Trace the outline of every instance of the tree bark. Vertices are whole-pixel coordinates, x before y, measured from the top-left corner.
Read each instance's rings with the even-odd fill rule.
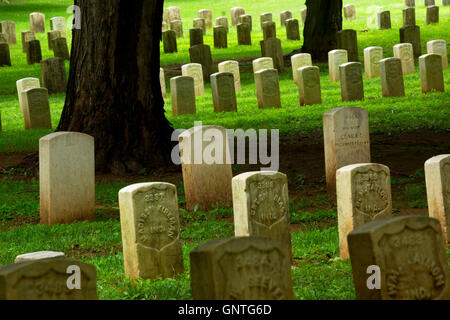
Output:
[[[337,48],[337,42],[336,33],[342,29],[342,12],[343,4],[342,0],[306,0],[307,12],[307,16],[304,29],[304,43],[301,52],[310,53],[315,61],[327,61],[328,57],[328,52]]]
[[[120,174],[139,171],[144,168],[153,168],[169,165],[172,147],[171,136],[173,130],[164,113],[164,106],[159,79],[160,57],[159,43],[161,38],[161,30],[163,7],[163,0],[75,0],[75,4],[81,8],[81,30],[74,29],[68,86],[65,104],[57,131],[75,131],[92,135],[95,139],[96,161],[96,170]]]

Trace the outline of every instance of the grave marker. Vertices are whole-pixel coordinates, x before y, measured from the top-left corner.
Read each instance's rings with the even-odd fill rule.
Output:
[[[306,53],[299,53],[301,54],[296,54],[291,57],[291,62],[293,77],[294,81],[298,86],[298,74],[297,70],[301,67],[308,66],[312,66],[312,59],[310,54]]]
[[[37,63],[40,63],[42,59],[42,54],[40,42],[39,40],[32,40],[27,43],[27,63],[30,65]]]
[[[7,41],[10,46],[14,46],[17,44],[16,31],[16,24],[12,21],[3,21],[1,22],[0,23],[0,33],[6,34]]]
[[[30,31],[34,32],[35,33],[45,33],[45,15],[41,13],[32,13],[29,15],[30,27]]]
[[[227,31],[225,27],[221,26],[215,26],[214,29],[214,47],[217,48],[226,48],[228,47],[227,42]]]
[[[422,93],[427,93],[433,91],[433,90],[445,92],[444,85],[443,71],[442,64],[442,57],[437,54],[425,54],[419,58],[419,65],[420,75],[421,81]]]
[[[428,41],[427,44],[427,53],[431,53],[440,55],[442,58],[442,63],[443,69],[448,69],[447,45],[445,40],[438,39],[440,40],[436,40]]]
[[[411,25],[407,26],[405,26],[401,28],[400,29],[400,43],[411,43],[413,47],[414,58],[418,58],[421,54],[422,50],[421,48],[420,31],[420,27],[416,25],[413,26]]]
[[[211,75],[211,85],[213,101],[214,108],[214,112],[237,112],[237,105],[235,89],[234,78],[233,74],[230,72],[220,72]]]
[[[313,66],[304,66],[297,69],[298,78],[299,94],[300,106],[309,105],[320,104],[322,103],[320,81],[320,72],[319,67]]]
[[[228,34],[229,30],[228,18],[226,17],[219,17],[217,18],[216,19],[216,26],[221,26],[225,27],[225,28]]]
[[[383,58],[383,48],[381,47],[369,47],[364,49],[364,60],[365,74],[366,78],[370,78],[377,77],[380,75],[380,68],[379,63]]]
[[[347,19],[356,19],[356,10],[354,5],[353,4],[349,4],[344,6],[344,17]]]
[[[277,69],[263,69],[255,72],[255,82],[258,104],[258,108],[262,109],[269,108],[280,108],[282,107],[281,103],[278,73]]]
[[[40,87],[40,83],[39,79],[35,78],[26,78],[16,81],[16,84],[18,95],[20,109],[23,115],[23,109],[22,92],[25,90],[32,88],[38,88]]]
[[[194,45],[196,46],[192,46],[189,50],[191,63],[197,63],[202,65],[202,68],[204,81],[209,81],[209,78],[212,73],[212,61],[211,50],[209,46],[207,45]]]
[[[170,83],[172,104],[172,112],[174,116],[182,115],[187,114],[195,114],[196,112],[195,90],[194,87],[194,79],[189,76],[178,76],[170,79]]]
[[[167,31],[162,32],[162,37],[163,43],[164,53],[170,53],[177,52],[177,44],[176,35],[175,31],[171,30],[167,30]]]
[[[394,57],[401,59],[402,67],[402,71],[404,75],[412,73],[416,72],[415,71],[414,57],[413,48],[412,44],[408,43],[404,43],[402,44],[398,44],[394,46]]]
[[[232,25],[234,26],[238,24],[238,19],[241,15],[245,15],[245,9],[241,7],[234,7],[232,8],[231,9],[231,13]]]
[[[378,29],[382,30],[385,29],[391,29],[391,22],[390,11],[386,10],[383,11],[377,13],[378,20]]]
[[[251,27],[249,24],[245,23],[239,23],[237,26],[238,45],[251,45]]]
[[[212,27],[212,10],[204,9],[200,9],[198,13],[199,18],[201,18],[205,19],[205,25],[206,29],[211,29]]]
[[[290,11],[282,11],[280,14],[280,24],[281,26],[285,26],[286,25],[286,21],[290,19],[292,19],[293,15],[292,17],[292,12]]]
[[[403,9],[403,26],[414,25],[416,24],[415,13],[415,8],[413,7],[408,7]]]
[[[23,53],[26,53],[27,51],[27,47],[28,43],[27,42],[29,41],[36,40],[35,33],[30,31],[24,31],[22,32],[21,33],[22,45]]]
[[[7,66],[11,66],[11,62],[9,45],[6,43],[0,43],[0,67]]]
[[[189,30],[190,38],[190,47],[200,44],[203,44],[204,42],[203,36],[204,34],[202,29],[200,28],[194,27],[196,28],[192,28]]]
[[[339,82],[340,80],[340,72],[339,67],[340,65],[348,62],[348,59],[347,50],[337,49],[329,52],[328,55],[329,68],[330,80],[332,82]]]
[[[174,20],[170,22],[170,29],[174,31],[178,39],[183,37],[183,25],[181,20]]]
[[[297,19],[289,19],[287,20],[286,21],[286,29],[287,39],[290,40],[300,40],[299,22],[298,21]]]
[[[26,262],[46,259],[55,258],[65,257],[65,254],[62,252],[44,251],[40,251],[38,252],[28,253],[19,255],[16,257],[14,263]]]
[[[348,30],[343,30],[339,31],[336,33],[337,39],[337,47],[338,49],[342,49],[347,51],[348,59],[349,62],[359,62],[358,51],[357,38],[357,34],[355,30],[347,29]]]
[[[252,16],[250,15],[241,15],[240,17],[239,15],[238,23],[244,23],[249,25],[250,29],[251,32],[252,30]]]
[[[52,129],[49,101],[47,89],[43,88],[30,88],[21,92],[23,106],[24,126],[26,130],[33,129]]]
[[[54,56],[61,59],[70,61],[70,57],[66,38],[62,37],[58,38],[57,38],[52,41],[52,47],[54,52]]]
[[[48,89],[48,94],[61,93],[66,92],[66,72],[64,60],[60,58],[49,58],[51,59],[42,60],[40,64],[41,64],[42,81],[42,86]]]
[[[218,68],[219,72],[231,72],[233,75],[235,87],[235,91],[242,91],[240,77],[239,63],[236,61],[231,60],[229,61],[225,61],[218,64]]]
[[[182,66],[181,70],[183,76],[188,76],[194,78],[195,96],[201,96],[205,94],[203,76],[202,66],[200,64],[196,63],[189,63],[191,64],[186,64]]]
[[[382,60],[381,60],[379,65],[380,69],[380,77],[381,81],[382,93],[383,97],[401,97],[405,96],[405,92],[403,75],[402,70],[402,61],[398,58],[387,58]]]
[[[439,7],[434,5],[427,7],[426,20],[426,24],[430,24],[439,23]]]
[[[282,73],[284,70],[284,59],[281,44],[281,40],[276,38],[268,38],[268,39],[261,42],[262,56],[272,58],[274,66],[274,68],[278,70],[279,73]]]

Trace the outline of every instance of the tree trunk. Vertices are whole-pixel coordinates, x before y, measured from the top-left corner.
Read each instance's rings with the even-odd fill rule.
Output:
[[[310,53],[315,61],[327,61],[328,57],[328,52],[337,48],[337,42],[336,33],[342,29],[342,11],[343,5],[342,0],[306,0],[307,12],[307,16],[304,29],[304,43],[301,52]]]
[[[136,172],[144,168],[153,168],[169,165],[172,147],[171,136],[173,130],[164,113],[164,106],[159,79],[160,57],[159,43],[161,38],[161,30],[163,7],[163,0],[75,0],[75,4],[81,8],[81,30],[74,29],[69,78],[65,104],[57,131],[74,131],[89,134],[95,138],[96,160],[96,170],[121,174],[128,172]]]

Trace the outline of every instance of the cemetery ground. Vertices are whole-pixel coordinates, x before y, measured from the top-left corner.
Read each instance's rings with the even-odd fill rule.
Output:
[[[261,56],[259,42],[263,38],[258,14],[271,11],[277,24],[277,37],[282,39],[283,54],[287,54],[301,46],[302,41],[287,41],[284,28],[279,25],[279,12],[290,9],[299,20],[300,10],[305,7],[302,1],[268,1],[262,4],[256,1],[194,1],[181,1],[165,1],[165,6],[181,6],[185,36],[178,40],[178,53],[161,55],[161,65],[165,70],[167,90],[166,115],[176,129],[193,127],[194,121],[202,121],[203,125],[218,125],[232,129],[280,129],[280,171],[288,175],[293,257],[292,277],[295,297],[299,299],[355,299],[350,262],[340,260],[335,196],[326,194],[323,149],[322,114],[333,108],[351,105],[369,110],[372,162],[388,165],[391,170],[393,209],[394,215],[427,214],[427,207],[423,165],[425,161],[435,155],[447,153],[450,148],[450,69],[443,70],[446,92],[422,94],[417,62],[415,73],[404,76],[406,98],[382,98],[379,78],[364,79],[365,101],[342,103],[339,83],[329,82],[327,63],[313,63],[320,67],[323,104],[299,107],[298,90],[292,79],[292,71],[288,66],[280,76],[281,109],[261,110],[257,106],[251,60]],[[0,265],[10,264],[18,254],[42,250],[63,251],[68,257],[93,264],[97,270],[99,299],[190,299],[189,251],[208,240],[233,236],[233,213],[231,208],[218,207],[206,213],[196,209],[192,212],[186,211],[181,169],[176,167],[124,177],[98,174],[96,178],[96,221],[62,225],[48,226],[39,224],[39,183],[36,164],[39,138],[53,132],[49,130],[24,130],[15,87],[16,80],[28,77],[41,78],[39,64],[28,66],[18,36],[18,45],[11,48],[12,68],[0,68],[0,106],[3,128],[0,134]],[[124,274],[117,191],[131,183],[161,181],[175,184],[178,191],[185,272],[174,279],[131,281]],[[203,41],[211,47],[216,70],[218,62],[233,59],[239,60],[243,91],[237,93],[238,113],[213,113],[210,84],[205,82],[206,95],[197,97],[197,115],[172,116],[169,79],[180,74],[181,65],[189,62],[189,42],[188,31],[200,8],[212,8],[214,16],[229,15],[229,7],[242,5],[253,18],[252,46],[237,46],[236,28],[230,26],[227,49],[213,49],[212,30],[208,30]],[[344,29],[358,30],[359,60],[363,61],[363,49],[375,45],[383,47],[384,57],[393,57],[392,47],[399,42],[403,2],[378,1],[376,6],[384,6],[391,11],[392,30],[366,29],[367,18],[374,14],[372,1],[356,1],[357,20],[344,20]],[[28,29],[28,13],[43,12],[47,18],[64,15],[71,1],[23,1],[6,6],[0,3],[0,20],[14,20],[17,25],[17,32]],[[424,1],[416,1],[416,19],[421,28],[422,51],[426,50],[426,42],[435,39],[450,41],[450,7],[440,7],[440,24],[426,26]],[[64,94],[50,95],[50,104],[53,129],[57,126],[64,102]],[[38,34],[44,59],[53,56],[46,43],[46,35]],[[233,175],[258,169],[262,166],[234,165]]]

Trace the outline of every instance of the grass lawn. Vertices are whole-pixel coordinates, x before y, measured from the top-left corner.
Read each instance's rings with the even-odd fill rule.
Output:
[[[0,68],[0,107],[3,130],[0,134],[0,266],[11,263],[18,254],[43,250],[64,251],[66,255],[96,265],[99,297],[103,299],[190,299],[189,252],[195,247],[209,240],[233,235],[233,209],[219,207],[208,212],[185,210],[184,190],[180,174],[158,172],[120,179],[108,176],[97,177],[96,196],[96,222],[51,226],[39,225],[39,179],[24,168],[9,168],[18,153],[38,151],[38,139],[52,131],[46,130],[23,130],[23,117],[19,109],[15,81],[27,77],[41,78],[39,65],[27,65],[20,39],[20,32],[29,29],[28,13],[41,12],[46,14],[46,29],[50,29],[49,19],[55,16],[70,17],[65,9],[74,2],[65,0],[29,0],[0,3],[0,21],[11,20],[16,22],[18,45],[11,48],[12,68]],[[166,77],[168,96],[165,106],[168,118],[175,128],[191,128],[195,120],[230,128],[279,129],[283,138],[315,140],[321,134],[323,113],[332,108],[348,105],[363,107],[369,111],[371,134],[397,137],[420,130],[435,135],[447,135],[450,130],[450,70],[444,70],[446,92],[422,95],[416,60],[416,73],[405,76],[406,98],[382,98],[380,78],[364,79],[365,100],[352,103],[341,103],[340,84],[329,82],[327,65],[320,63],[323,105],[299,107],[297,88],[293,82],[290,67],[279,77],[283,108],[278,110],[258,110],[250,58],[260,57],[259,41],[263,39],[258,16],[264,12],[271,12],[277,25],[277,33],[286,54],[302,46],[302,41],[287,41],[285,30],[278,25],[280,11],[291,10],[295,18],[301,20],[299,11],[305,7],[304,1],[272,1],[236,0],[210,2],[203,0],[165,0],[165,6],[181,6],[185,37],[178,40],[178,54],[161,54],[161,65],[168,70]],[[289,178],[293,252],[292,277],[296,299],[355,299],[350,263],[338,259],[339,251],[336,206],[335,199],[325,193],[322,173],[312,180],[297,168],[289,168],[282,163]],[[145,181],[168,181],[178,186],[185,272],[175,279],[138,281],[134,283],[124,275],[120,225],[117,195],[120,189],[130,184]],[[204,43],[211,45],[214,62],[239,58],[243,91],[237,93],[238,113],[214,114],[210,86],[206,83],[206,95],[197,98],[197,115],[172,117],[169,77],[181,73],[176,66],[189,62],[189,42],[188,31],[201,8],[213,9],[213,18],[224,15],[229,18],[230,30],[227,49],[214,49],[212,31],[208,30]],[[392,47],[399,42],[399,29],[402,24],[402,10],[405,1],[381,1],[357,0],[343,2],[356,4],[357,20],[344,21],[344,28],[357,30],[361,62],[363,62],[363,49],[370,46],[383,46],[385,57],[393,56]],[[414,168],[392,173],[394,214],[427,213],[423,170],[417,164]],[[424,3],[416,0],[416,21],[421,28],[422,52],[426,54],[426,41],[443,38],[450,45],[450,7],[441,7],[441,0],[436,1],[440,8],[440,24],[426,25]],[[238,46],[235,28],[231,26],[230,7],[243,6],[253,17],[252,46]],[[366,21],[376,14],[378,6],[391,11],[392,30],[378,30]],[[65,98],[64,94],[50,96],[50,103],[53,128],[57,126]],[[38,34],[44,59],[54,55],[47,47],[46,34]],[[425,148],[408,145],[403,154],[420,157]],[[437,146],[429,152],[447,153],[450,146],[448,142],[441,147]],[[233,167],[235,174],[246,169]],[[317,158],[324,157],[319,149]]]

